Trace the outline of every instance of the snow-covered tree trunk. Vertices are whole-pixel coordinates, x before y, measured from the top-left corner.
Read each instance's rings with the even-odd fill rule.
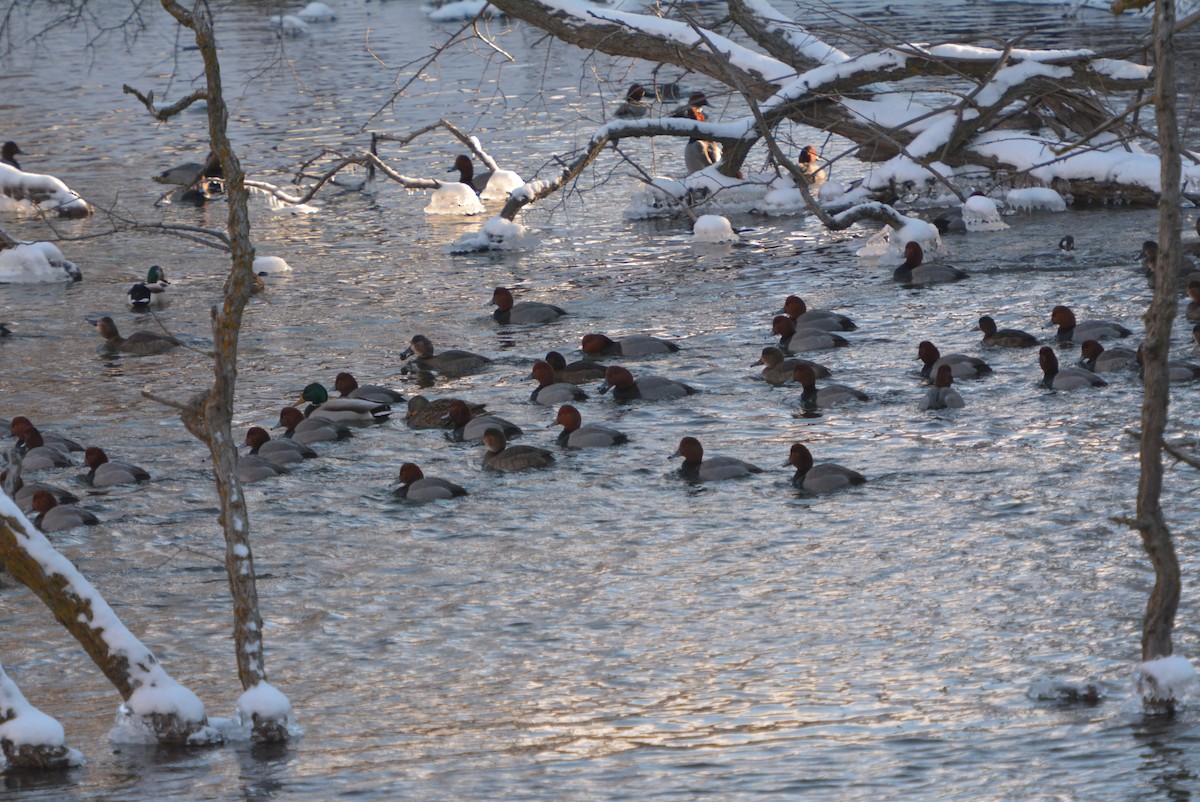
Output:
[[[15,683],[0,665],[0,752],[3,756],[0,766],[20,770],[36,769],[43,770],[61,769],[78,763],[81,757],[79,753],[66,746],[64,730],[58,721],[29,704]]]

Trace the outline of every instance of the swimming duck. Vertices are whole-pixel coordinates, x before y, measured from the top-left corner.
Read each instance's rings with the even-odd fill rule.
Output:
[[[583,427],[580,411],[571,404],[565,404],[558,409],[555,423],[564,427],[557,439],[559,444],[568,448],[604,447],[622,444],[629,441],[626,434],[616,429],[598,424],[589,424]]]
[[[976,357],[955,353],[942,355],[937,347],[929,341],[920,341],[918,348],[918,358],[923,364],[920,374],[925,379],[929,379],[935,376],[938,369],[944,364],[950,365],[954,378],[977,378],[993,372],[992,368],[984,361]]]
[[[72,505],[60,505],[52,494],[44,490],[38,490],[33,493],[32,509],[38,513],[33,522],[36,527],[43,532],[55,532],[82,526],[98,525],[99,521],[95,515],[88,511]]]
[[[483,458],[483,468],[488,469],[506,471],[516,471],[530,468],[547,467],[555,462],[554,454],[544,449],[525,445],[507,446],[507,438],[499,428],[491,428],[486,431],[482,439],[485,447]]]
[[[1088,340],[1081,344],[1081,358],[1078,364],[1082,367],[1094,373],[1116,371],[1130,369],[1139,370],[1139,361],[1137,352],[1132,349],[1119,347],[1107,349],[1096,340]]]
[[[316,442],[330,442],[346,439],[352,436],[351,430],[343,424],[318,416],[306,418],[300,410],[293,406],[287,406],[281,410],[277,428],[285,428],[284,437],[305,445]]]
[[[837,334],[817,328],[803,328],[798,330],[793,319],[785,315],[776,315],[772,323],[772,333],[780,337],[779,347],[784,350],[793,353],[815,350],[823,350],[850,346],[849,341]]]
[[[90,469],[83,479],[86,483],[94,487],[104,487],[128,484],[136,484],[150,480],[150,474],[143,468],[124,462],[113,462],[108,459],[107,455],[101,448],[93,446],[85,450],[84,465]]]
[[[696,393],[695,389],[683,383],[657,376],[645,376],[636,380],[628,370],[619,366],[608,366],[606,370],[604,380],[597,390],[604,395],[610,388],[616,401],[640,399],[652,401],[677,399]]]
[[[556,382],[555,372],[550,364],[542,360],[537,360],[532,367],[531,377],[538,382],[538,386],[531,394],[530,401],[534,403],[553,406],[573,401],[587,401],[588,395],[576,385],[564,382]]]
[[[338,398],[330,399],[326,388],[321,383],[311,383],[304,388],[301,399],[298,403],[309,402],[309,406],[304,409],[305,418],[316,416],[329,420],[360,423],[383,423],[390,417],[392,411],[389,404],[366,399],[352,398]]]
[[[782,313],[793,320],[797,329],[808,328],[816,328],[828,331],[854,331],[858,328],[854,321],[848,317],[831,311],[819,309],[810,309],[801,297],[794,295],[789,295],[785,300]]]
[[[56,447],[60,450],[70,452],[83,452],[86,448],[75,440],[53,433],[45,429],[38,429],[45,444]],[[23,438],[25,431],[33,427],[32,421],[24,416],[16,416],[8,424],[9,434],[19,439]]]
[[[409,347],[399,355],[402,361],[416,354],[415,363],[419,370],[439,373],[448,376],[460,376],[486,369],[493,362],[489,358],[462,350],[450,350],[435,354],[431,341],[423,335],[416,335],[411,339]]]
[[[1039,362],[1043,372],[1042,386],[1048,389],[1061,390],[1072,390],[1089,387],[1099,387],[1108,386],[1106,382],[1094,373],[1082,367],[1069,367],[1060,371],[1057,358],[1052,348],[1048,346],[1042,346],[1039,352]]]
[[[789,457],[783,466],[793,466],[797,469],[791,481],[795,488],[809,494],[815,495],[828,493],[863,484],[868,480],[861,474],[836,463],[826,463],[814,465],[812,454],[803,443],[794,443],[790,449]]]
[[[999,329],[994,319],[989,316],[982,316],[978,322],[977,329],[983,332],[982,344],[991,346],[1021,348],[1039,345],[1037,338],[1025,331],[1007,328]]]
[[[546,353],[545,361],[554,369],[556,380],[573,384],[579,384],[603,378],[606,366],[590,360],[578,360],[569,364],[561,353],[554,351]]]
[[[393,389],[378,385],[359,385],[355,377],[347,372],[339,372],[335,378],[334,387],[340,397],[347,398],[363,399],[386,404],[400,403],[405,401],[405,397],[399,392]]]
[[[1058,325],[1056,338],[1059,342],[1072,341],[1080,343],[1090,339],[1099,340],[1126,337],[1132,335],[1131,331],[1118,323],[1107,321],[1086,321],[1078,323],[1072,310],[1068,307],[1060,305],[1053,308],[1050,321],[1051,326]]]
[[[109,353],[124,353],[141,356],[162,354],[179,346],[181,342],[173,336],[142,330],[136,331],[128,337],[122,337],[111,317],[104,316],[96,322],[96,329],[105,340],[105,344],[100,350]]]
[[[20,170],[21,168],[15,157],[18,154],[23,154],[23,152],[15,142],[11,141],[6,141],[0,147],[0,162]]]
[[[420,467],[414,463],[409,462],[402,465],[399,472],[399,487],[393,492],[396,497],[414,501],[443,500],[467,495],[467,491],[463,487],[443,479],[434,477],[425,477]]]
[[[689,109],[695,109],[700,110],[702,107],[710,105],[703,90],[690,93],[687,103],[672,110],[669,116],[675,118],[681,118],[686,117]]]
[[[271,439],[270,435],[264,428],[255,426],[247,430],[244,444],[251,447],[250,454],[257,456],[279,465],[301,462],[305,459],[318,457],[318,453],[307,445],[293,438],[286,437],[276,440]]]
[[[944,364],[937,369],[933,388],[929,389],[918,407],[922,410],[936,410],[950,408],[963,408],[965,404],[960,394],[952,388],[953,380],[952,365]]]
[[[128,290],[128,301],[130,306],[136,310],[148,308],[154,299],[160,301],[164,298],[165,290],[170,283],[166,277],[165,271],[158,265],[152,265],[148,270],[146,280],[135,284]]]
[[[681,346],[669,341],[645,335],[630,335],[615,341],[603,334],[591,333],[583,335],[580,348],[584,354],[613,356],[638,357],[678,352]]]
[[[241,483],[252,483],[284,474],[288,472],[284,467],[265,458],[253,455],[240,455],[237,459],[236,472]]]
[[[453,429],[446,434],[447,439],[457,442],[468,442],[481,440],[488,429],[493,428],[500,429],[508,440],[519,436],[523,433],[520,427],[496,415],[474,413],[471,407],[460,399],[451,399],[445,419]]]
[[[451,428],[452,424],[449,415],[451,406],[456,399],[448,398],[429,399],[420,394],[409,399],[405,419],[406,424],[411,428],[419,429],[440,428]],[[486,413],[484,405],[480,404],[468,404],[473,418]]]
[[[19,440],[17,446],[22,455],[22,466],[24,470],[32,472],[70,466],[74,464],[67,451],[56,446],[46,444],[38,430],[33,426],[24,431]]]
[[[1194,381],[1200,378],[1200,366],[1178,360],[1169,360],[1167,367],[1168,371],[1168,380],[1172,383],[1182,383]],[[1135,354],[1139,377],[1143,376],[1143,346],[1139,346]]]
[[[456,158],[452,167],[447,172],[458,171],[460,175],[459,182],[472,188],[478,194],[483,192],[492,176],[492,171],[475,174],[472,160],[467,154],[460,154]]]
[[[828,176],[826,170],[821,167],[818,160],[818,155],[815,147],[808,145],[803,148],[798,159],[798,165],[804,174],[808,177],[810,184],[820,184],[825,182]]]
[[[628,90],[623,101],[614,112],[615,117],[625,119],[639,119],[649,115],[651,109],[645,102],[646,89],[639,83],[633,83]]]
[[[956,268],[946,265],[923,265],[924,252],[918,242],[911,241],[905,245],[905,261],[894,270],[893,277],[894,281],[909,285],[925,285],[954,282],[968,277],[966,273]]]
[[[812,369],[807,365],[802,364],[795,367],[793,373],[793,379],[802,386],[801,401],[805,409],[824,408],[851,401],[870,401],[869,396],[858,390],[844,385],[834,384],[818,389],[815,384],[816,378]]]
[[[24,482],[22,478],[17,476],[12,487],[13,500],[23,512],[28,514],[32,509],[32,502],[33,494],[39,490],[50,492],[58,504],[70,504],[80,501],[77,496],[66,490],[51,484],[39,482]],[[0,471],[0,487],[3,487],[8,480],[8,470]]]
[[[809,366],[816,378],[828,378],[831,374],[828,368],[817,363],[798,358],[785,358],[784,352],[778,347],[771,346],[763,349],[759,360],[750,366],[764,365],[761,375],[765,381],[774,386],[780,386],[793,379],[795,368],[802,364]]]
[[[7,337],[12,335],[12,331],[9,327],[14,324],[7,322],[0,322],[0,337]]]
[[[539,302],[525,301],[516,304],[510,290],[504,287],[495,287],[490,304],[498,307],[491,315],[496,322],[504,325],[541,324],[551,322],[568,313],[558,306]]]
[[[722,151],[721,145],[714,141],[694,137],[689,139],[684,151],[686,174],[690,175],[720,162]],[[685,112],[684,117],[700,122],[706,122],[706,117],[699,107],[691,106]]]
[[[714,456],[705,461],[703,448],[699,440],[691,436],[682,438],[676,450],[670,458],[683,457],[680,474],[691,481],[718,481],[746,477],[762,472],[761,468],[742,460],[726,456]]]

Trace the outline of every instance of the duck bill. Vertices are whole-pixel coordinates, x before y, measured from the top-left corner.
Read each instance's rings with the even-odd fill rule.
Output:
[[[402,361],[407,359],[412,356],[414,352],[412,348],[410,347],[404,350],[400,355],[400,358]]]

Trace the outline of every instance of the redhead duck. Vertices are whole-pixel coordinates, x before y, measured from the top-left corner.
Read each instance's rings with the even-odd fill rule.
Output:
[[[699,440],[693,437],[683,437],[671,458],[682,457],[683,462],[679,472],[683,477],[691,481],[718,481],[745,477],[762,472],[761,468],[737,458],[722,456],[711,457],[705,461],[703,448]]]
[[[587,394],[576,385],[564,382],[556,382],[554,368],[542,360],[538,360],[533,365],[530,377],[538,381],[538,387],[531,393],[530,402],[552,406],[573,401],[582,401],[587,399]]]
[[[808,179],[810,184],[819,184],[824,183],[827,179],[827,172],[820,166],[816,149],[812,145],[807,145],[802,149],[798,160],[798,164],[801,170]]]
[[[101,448],[93,446],[86,449],[84,463],[89,470],[84,479],[86,483],[94,487],[103,487],[128,484],[136,484],[150,480],[150,474],[143,468],[124,462],[111,462]]]
[[[237,460],[236,473],[241,483],[253,483],[284,474],[288,472],[284,467],[265,458],[253,455],[240,455]]]
[[[604,380],[597,390],[602,394],[612,390],[613,398],[620,401],[639,399],[651,401],[677,399],[696,393],[695,389],[683,383],[657,376],[645,376],[636,380],[628,370],[619,366],[609,366],[606,370]]]
[[[20,170],[21,168],[15,157],[16,155],[24,153],[14,141],[6,141],[0,147],[0,162]]]
[[[318,453],[307,445],[292,438],[285,437],[278,440],[272,440],[268,432],[261,427],[256,426],[249,429],[246,434],[244,444],[251,447],[250,454],[263,458],[279,465],[301,462],[305,459],[318,457]]]
[[[824,494],[863,484],[867,481],[865,477],[857,472],[834,463],[824,463],[820,465],[814,465],[812,454],[803,443],[795,443],[791,446],[789,457],[783,466],[793,466],[797,469],[791,481],[795,488],[811,495]]]
[[[785,315],[778,315],[772,321],[772,333],[780,336],[779,347],[786,351],[793,353],[816,350],[823,350],[840,347],[846,347],[851,344],[844,338],[834,333],[816,328],[804,328],[797,330],[795,322],[789,317]]]
[[[1188,321],[1200,321],[1200,280],[1193,280],[1188,282],[1186,289],[1186,293],[1189,299],[1189,303],[1185,310],[1185,316]]]
[[[504,325],[541,324],[551,322],[566,314],[565,310],[557,306],[540,302],[524,301],[516,304],[510,290],[504,287],[495,287],[490,304],[498,307],[491,315],[496,322]]]
[[[597,424],[582,425],[581,414],[577,408],[569,404],[564,404],[557,412],[555,425],[560,425],[564,427],[557,439],[560,445],[567,448],[607,447],[628,442],[627,435],[613,428]]]
[[[952,366],[948,364],[942,364],[937,370],[934,383],[934,387],[928,390],[920,405],[920,410],[937,410],[949,408],[963,408],[965,404],[960,394],[952,388],[953,380]]]
[[[488,469],[506,471],[516,471],[530,468],[547,467],[555,462],[555,456],[547,450],[531,446],[519,445],[509,447],[504,433],[499,428],[491,428],[486,431],[482,439],[485,447],[483,458],[483,468]]]
[[[583,336],[581,342],[581,351],[586,354],[611,356],[638,357],[678,352],[680,348],[676,343],[645,335],[631,335],[615,341],[603,334],[590,333]]]
[[[639,83],[633,83],[628,90],[623,101],[614,112],[615,117],[625,119],[639,119],[649,115],[651,108],[645,103],[646,89]]]
[[[906,244],[904,253],[905,261],[894,270],[893,277],[894,281],[907,285],[926,285],[952,282],[967,278],[967,274],[959,269],[946,265],[923,265],[924,252],[920,245],[916,241],[911,241]]]
[[[82,452],[86,449],[78,442],[64,436],[52,433],[44,429],[38,429],[44,443],[66,452]],[[34,428],[32,423],[26,416],[16,416],[8,423],[9,435],[22,439],[28,429]]]
[[[453,428],[445,437],[456,442],[468,442],[481,440],[488,429],[493,428],[501,429],[507,439],[512,439],[524,433],[518,426],[500,417],[489,414],[478,414],[482,409],[474,410],[465,402],[460,399],[451,399],[445,418]]]
[[[858,329],[857,325],[849,317],[831,311],[819,309],[810,309],[801,297],[794,295],[789,295],[785,300],[782,313],[793,320],[797,329],[808,328],[816,328],[827,331],[853,331]]]
[[[159,265],[152,265],[148,270],[146,280],[135,284],[129,289],[127,296],[129,305],[135,310],[147,309],[155,299],[160,302],[165,298],[165,290],[170,283],[167,279],[165,272]]]
[[[579,384],[603,378],[606,366],[590,360],[579,360],[568,364],[564,356],[555,350],[547,353],[545,360],[554,370],[556,380],[573,384]]]
[[[1185,362],[1177,360],[1170,360],[1167,366],[1169,383],[1185,383],[1200,379],[1200,365]],[[1143,346],[1139,346],[1135,355],[1139,376],[1143,376]]]
[[[467,154],[461,154],[456,157],[453,166],[446,171],[453,172],[458,171],[460,175],[459,182],[472,188],[478,194],[483,192],[492,176],[492,171],[475,174],[472,160]]]
[[[958,353],[942,355],[937,347],[929,341],[921,341],[918,347],[918,358],[923,364],[921,375],[924,379],[929,379],[936,375],[936,371],[944,364],[950,364],[954,378],[977,378],[993,372],[991,367],[981,359]]]
[[[399,486],[394,492],[396,497],[414,501],[444,500],[467,495],[467,491],[463,487],[443,479],[434,477],[425,477],[420,467],[414,463],[408,462],[401,466],[399,474]]]
[[[336,441],[346,439],[352,436],[352,431],[343,424],[318,416],[305,418],[302,412],[292,405],[281,409],[277,428],[285,428],[284,438],[289,438],[301,444]]]
[[[1139,362],[1138,353],[1131,349],[1118,347],[1107,349],[1096,340],[1088,340],[1081,344],[1081,358],[1078,364],[1082,367],[1094,373],[1107,372],[1130,369],[1138,370]]]
[[[722,153],[721,145],[714,141],[691,137],[685,147],[684,153],[686,173],[690,175],[720,162]],[[699,107],[691,106],[684,112],[684,117],[700,122],[706,122],[706,117]]]
[[[393,389],[378,385],[359,385],[355,377],[347,372],[340,372],[335,376],[334,388],[342,398],[364,399],[384,404],[400,403],[405,401],[405,397],[399,392]]]
[[[1091,371],[1081,367],[1070,367],[1060,371],[1058,361],[1053,349],[1048,346],[1042,346],[1039,352],[1039,360],[1043,373],[1042,386],[1049,389],[1066,391],[1090,387],[1100,387],[1107,386],[1107,382]]]
[[[1036,346],[1039,342],[1036,337],[1022,330],[1010,329],[999,329],[994,319],[989,316],[981,316],[978,322],[977,329],[983,332],[982,344],[990,346],[1020,348]]]
[[[771,346],[763,349],[759,360],[750,366],[764,365],[762,376],[765,381],[774,386],[780,386],[793,379],[795,368],[802,364],[806,365],[812,370],[815,377],[820,378],[828,378],[831,374],[829,369],[817,363],[798,358],[785,358],[784,352],[778,347]]]
[[[451,405],[457,399],[447,398],[429,399],[421,395],[409,398],[405,420],[406,424],[411,428],[418,429],[443,428],[451,428],[452,424],[449,416]],[[484,405],[480,404],[467,404],[473,418],[486,413]]]
[[[112,318],[106,316],[99,319],[96,324],[97,330],[106,341],[101,350],[108,353],[123,353],[142,356],[162,354],[179,346],[181,342],[173,336],[142,330],[136,331],[128,337],[121,337]]]
[[[38,513],[33,522],[36,527],[43,532],[52,532],[65,530],[81,526],[90,526],[99,524],[97,517],[90,512],[75,506],[58,504],[53,494],[44,490],[38,490],[33,493],[32,509]]]
[[[38,430],[34,427],[30,427],[23,432],[18,443],[18,449],[22,454],[22,468],[30,472],[66,467],[74,464],[67,451],[56,446],[46,444]]]
[[[461,376],[486,369],[493,362],[489,358],[462,350],[450,350],[435,354],[431,341],[423,335],[416,335],[411,339],[409,347],[399,355],[402,361],[416,354],[415,365],[422,371],[434,372],[448,376]]]
[[[859,390],[842,385],[834,384],[818,389],[815,384],[816,378],[813,371],[809,366],[802,364],[795,367],[792,378],[802,386],[801,402],[806,409],[823,408],[851,401],[869,401],[869,396]]]
[[[1053,307],[1050,325],[1058,325],[1056,339],[1061,342],[1066,341],[1072,341],[1080,343],[1092,339],[1096,340],[1129,337],[1133,332],[1117,323],[1106,321],[1086,321],[1078,323],[1072,310],[1068,307],[1060,305]]]
[[[27,513],[31,511],[33,494],[39,490],[49,492],[55,499],[58,504],[71,504],[79,501],[78,497],[69,491],[47,483],[37,482],[24,482],[22,478],[18,476],[14,480],[11,488],[13,500],[23,512]],[[8,470],[0,471],[0,488],[8,481]]]
[[[330,420],[348,423],[379,423],[387,421],[392,412],[390,405],[367,399],[351,398],[338,398],[330,399],[326,388],[321,383],[311,383],[304,388],[301,399],[298,403],[309,402],[309,406],[305,408],[304,415],[307,418],[315,416]]]

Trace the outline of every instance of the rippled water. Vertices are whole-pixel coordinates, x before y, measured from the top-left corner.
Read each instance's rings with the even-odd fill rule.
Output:
[[[684,222],[626,222],[620,214],[637,184],[608,158],[568,197],[527,213],[541,246],[520,254],[450,257],[441,248],[478,222],[425,218],[426,197],[383,185],[375,196],[326,195],[317,216],[276,215],[256,201],[254,223],[260,253],[284,255],[296,270],[253,301],[244,330],[236,429],[270,423],[310,380],[330,384],[338,371],[420,392],[397,357],[412,334],[497,357],[493,370],[423,390],[478,400],[526,428],[525,443],[551,444],[553,411],[527,404],[529,363],[552,348],[573,349],[584,332],[650,333],[678,339],[682,353],[630,366],[685,380],[703,392],[678,403],[620,406],[597,396],[582,405],[585,419],[618,425],[632,436],[623,448],[561,455],[553,470],[495,477],[479,471],[479,450],[394,423],[362,431],[285,478],[249,489],[271,680],[291,697],[307,734],[279,753],[242,746],[179,752],[110,745],[105,737],[119,698],[29,592],[6,587],[0,658],[32,702],[61,720],[89,763],[61,778],[7,777],[8,799],[780,799],[1184,799],[1198,788],[1193,715],[1151,723],[1121,712],[1152,576],[1137,537],[1112,517],[1132,513],[1140,388],[1130,376],[1088,394],[1043,392],[1034,352],[981,350],[974,324],[980,313],[1039,333],[1055,303],[1138,327],[1148,293],[1131,256],[1156,227],[1154,212],[1123,209],[1017,216],[1007,232],[948,238],[953,261],[976,275],[959,285],[920,292],[895,288],[886,269],[854,257],[869,231],[829,233],[808,219],[739,218],[748,246],[694,246]],[[163,322],[199,345],[226,269],[222,256],[167,237],[126,234],[63,245],[87,276],[75,287],[0,287],[0,310],[21,335],[1,342],[3,408],[149,467],[153,484],[87,498],[105,524],[54,538],[173,673],[223,716],[238,696],[220,538],[205,450],[140,390],[182,399],[208,382],[208,363],[192,351],[145,359],[102,359],[86,316],[113,312],[123,330],[153,323],[123,310],[124,289],[156,261],[175,281]],[[370,120],[400,81],[395,76],[454,28],[427,24],[413,2],[347,4],[336,23],[285,44],[283,66],[262,5],[225,8],[219,32],[241,159],[253,175],[277,181],[321,147],[363,146],[369,129],[400,133],[448,115],[527,178],[585,138],[604,107],[589,71],[610,79],[609,98],[642,70],[539,43],[540,33],[492,23],[518,64],[482,47],[450,53],[401,99]],[[60,32],[11,61],[0,78],[3,136],[23,145],[25,168],[57,174],[99,206],[152,222],[155,172],[203,153],[203,114],[156,126],[119,90],[123,81],[177,98],[199,71],[169,22],[155,11],[135,43],[109,38],[87,51],[85,35]],[[749,367],[769,340],[769,319],[789,292],[856,317],[853,347],[819,357],[874,400],[806,418],[794,389],[766,387]],[[1143,24],[1093,13],[1062,20],[1053,9],[969,3],[937,17],[941,32],[1038,30],[1030,45],[1131,40]],[[986,356],[997,373],[961,386],[965,410],[920,414],[916,342]],[[696,487],[681,483],[667,457],[686,434],[768,469],[755,480]],[[870,477],[864,488],[819,500],[796,497],[782,463],[795,440]],[[572,311],[552,326],[497,328],[488,317],[491,287],[504,284]],[[389,492],[405,460],[469,487],[468,498],[418,507],[396,503]],[[1194,472],[1171,468],[1165,499],[1187,577],[1194,571]],[[1040,677],[1098,677],[1110,700],[1090,708],[1031,702],[1024,692]],[[383,149],[409,175],[441,175],[460,146],[434,135],[403,151]],[[859,4],[872,22],[923,39],[923,6]],[[1195,389],[1180,387],[1172,437],[1197,435]],[[676,143],[630,145],[664,173],[682,166]],[[1176,646],[1197,653],[1190,592],[1185,588]],[[220,225],[224,208],[165,210],[172,222]],[[1075,260],[1032,259],[1070,231],[1081,247]],[[46,235],[35,220],[2,220],[6,231],[29,239]],[[103,216],[59,226],[68,236],[102,229]],[[1176,325],[1178,355],[1191,356],[1190,324]]]

